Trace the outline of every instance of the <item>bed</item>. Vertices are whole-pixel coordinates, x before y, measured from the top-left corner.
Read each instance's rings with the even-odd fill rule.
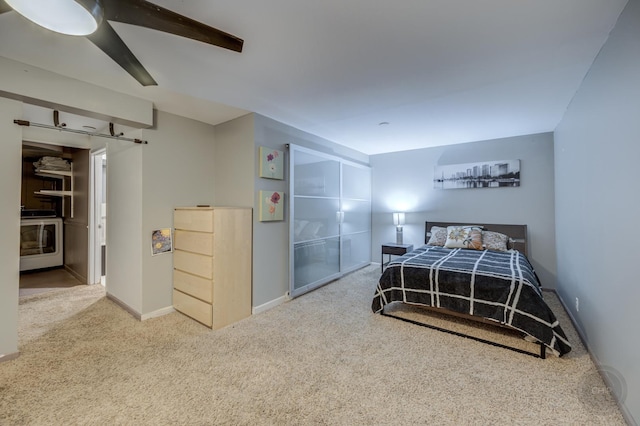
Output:
[[[471,338],[545,359],[547,350],[558,356],[568,353],[571,347],[553,312],[543,299],[540,282],[527,257],[527,225],[507,225],[436,222],[425,222],[425,245],[391,261],[380,277],[372,303],[372,311],[403,320],[403,318],[383,312],[385,307],[393,303],[413,305],[500,326],[517,332],[527,340],[539,344],[539,352],[533,353],[528,351],[425,324],[419,324]]]

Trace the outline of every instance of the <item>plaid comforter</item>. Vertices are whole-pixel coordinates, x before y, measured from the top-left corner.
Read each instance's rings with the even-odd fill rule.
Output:
[[[559,356],[569,352],[571,347],[555,316],[543,299],[538,278],[526,257],[518,251],[501,252],[485,250],[451,249],[433,246],[424,246],[391,261],[381,276],[374,296],[372,307],[373,312],[380,312],[386,304],[397,301],[412,304],[443,308],[492,320],[519,330],[541,342]]]

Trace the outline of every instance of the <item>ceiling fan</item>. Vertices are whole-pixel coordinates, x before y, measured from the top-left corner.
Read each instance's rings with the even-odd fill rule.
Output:
[[[56,32],[86,37],[144,86],[157,85],[156,82],[118,35],[108,21],[119,22],[148,28],[192,39],[238,52],[242,52],[243,40],[237,37],[184,16],[144,0],[0,0],[0,14],[14,10],[39,25]],[[79,27],[71,26],[78,23]]]

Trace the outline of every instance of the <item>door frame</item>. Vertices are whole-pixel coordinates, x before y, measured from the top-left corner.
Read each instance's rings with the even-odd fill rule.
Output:
[[[103,182],[102,169],[102,157],[106,155],[106,147],[90,151],[90,186],[89,227],[89,245],[88,284],[96,284],[101,283],[102,271],[103,267],[102,262],[102,250],[99,235],[101,216],[100,218]]]

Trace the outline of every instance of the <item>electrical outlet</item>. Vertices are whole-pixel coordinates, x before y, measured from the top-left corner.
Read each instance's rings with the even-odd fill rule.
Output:
[[[575,304],[576,312],[579,312],[579,299],[577,296],[575,299]]]

